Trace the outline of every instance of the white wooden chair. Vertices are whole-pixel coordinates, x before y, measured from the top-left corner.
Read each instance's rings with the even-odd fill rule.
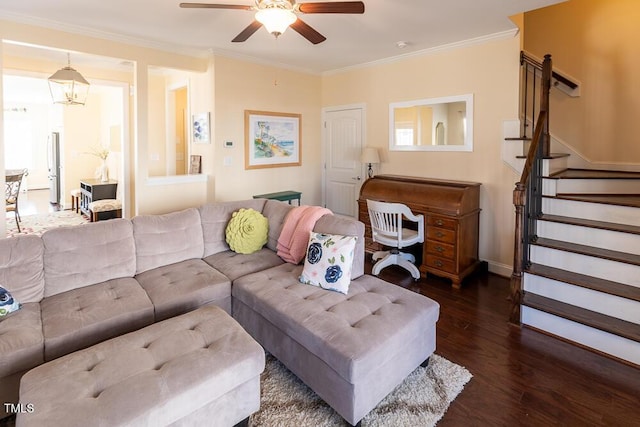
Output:
[[[398,265],[409,271],[415,280],[419,280],[420,272],[415,263],[414,255],[400,251],[400,249],[419,243],[424,243],[424,215],[414,215],[406,205],[398,203],[391,203],[367,200],[368,211],[371,224],[373,241],[394,248],[388,251],[378,251],[373,254],[373,260],[377,261],[372,270],[372,275],[378,275],[382,269],[390,265]],[[417,223],[417,229],[403,228],[403,218],[410,222]]]

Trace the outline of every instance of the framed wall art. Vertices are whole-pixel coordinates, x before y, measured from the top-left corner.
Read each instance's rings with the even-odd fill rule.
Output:
[[[190,158],[189,170],[189,174],[200,174],[202,170],[201,161],[201,156],[199,155],[191,155]]]
[[[291,166],[301,166],[301,115],[284,113],[245,110],[245,169],[250,169]]]
[[[205,144],[210,142],[210,113],[200,113],[198,114],[194,114],[192,120],[192,135],[194,143],[203,143]]]

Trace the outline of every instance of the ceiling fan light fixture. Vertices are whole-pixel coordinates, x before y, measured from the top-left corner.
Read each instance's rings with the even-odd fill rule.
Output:
[[[57,71],[48,78],[48,82],[52,98],[54,103],[69,105],[84,105],[87,97],[90,84],[80,73],[70,66],[70,55],[68,55],[68,65]]]
[[[293,11],[288,9],[277,7],[271,7],[258,10],[255,15],[255,19],[262,24],[263,24],[267,31],[277,37],[282,34],[283,34],[286,29],[297,20],[297,17]]]

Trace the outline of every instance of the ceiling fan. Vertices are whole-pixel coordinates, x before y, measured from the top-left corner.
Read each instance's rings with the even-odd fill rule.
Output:
[[[268,32],[278,38],[289,26],[312,43],[317,44],[327,40],[324,36],[300,19],[296,14],[301,13],[305,14],[320,13],[355,14],[364,14],[364,3],[360,1],[316,2],[298,3],[294,0],[255,0],[255,5],[251,6],[244,5],[197,3],[180,3],[180,8],[198,8],[221,9],[248,10],[256,11],[255,20],[234,38],[231,42],[244,42],[260,28],[263,24]]]

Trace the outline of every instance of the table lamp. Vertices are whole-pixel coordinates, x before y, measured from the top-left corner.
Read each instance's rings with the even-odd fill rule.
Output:
[[[376,164],[380,163],[379,153],[377,149],[372,147],[366,147],[362,152],[360,162],[368,164],[368,170],[367,170],[369,178],[373,177],[373,173],[372,164]]]

